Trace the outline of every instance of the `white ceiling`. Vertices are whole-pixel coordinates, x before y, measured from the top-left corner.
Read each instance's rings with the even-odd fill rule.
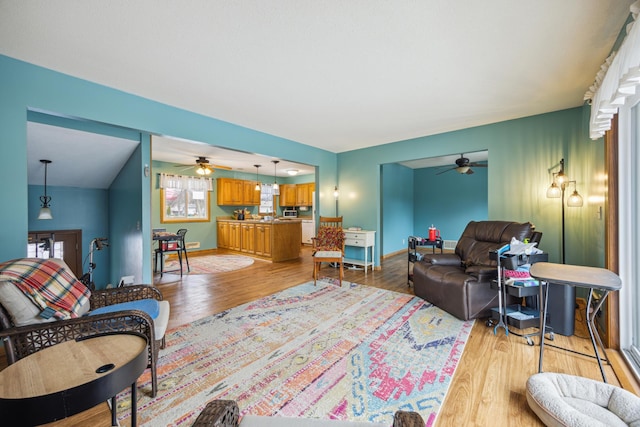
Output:
[[[499,0],[472,1],[464,0],[280,0],[193,0],[186,2],[163,0],[0,1],[0,53],[35,64],[181,108],[327,150],[339,152],[579,106],[628,15],[632,0],[545,0],[527,1]]]

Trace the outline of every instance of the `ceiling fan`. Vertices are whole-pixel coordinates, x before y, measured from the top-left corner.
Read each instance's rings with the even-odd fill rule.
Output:
[[[461,154],[459,158],[455,160],[456,166],[437,173],[437,175],[444,173],[448,171],[454,170],[461,174],[467,174],[469,175],[475,173],[470,167],[485,167],[489,166],[485,163],[480,163],[470,162],[468,158],[464,157],[464,154]]]
[[[211,164],[207,158],[203,156],[198,156],[195,161],[196,165],[195,166],[197,174],[202,175],[209,175],[213,173],[215,169],[220,169],[231,170],[231,167],[220,165],[215,165]],[[184,168],[183,170],[190,169],[188,168]]]

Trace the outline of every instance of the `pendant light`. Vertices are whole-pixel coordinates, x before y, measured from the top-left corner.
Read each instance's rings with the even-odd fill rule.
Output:
[[[45,171],[44,178],[44,195],[39,197],[42,204],[38,217],[39,220],[48,220],[53,219],[51,211],[49,204],[51,200],[51,197],[47,195],[47,165],[52,162],[49,160],[41,159],[40,162],[44,164]]]
[[[273,191],[273,195],[279,195],[279,186],[277,182],[277,175],[276,173],[277,169],[277,165],[279,162],[279,160],[272,160],[272,161],[274,164],[274,180]]]
[[[260,181],[259,183],[258,172],[260,166],[261,168],[261,165],[257,165],[257,164],[253,166],[256,167],[256,184],[255,189],[256,191],[260,191],[261,190]]]

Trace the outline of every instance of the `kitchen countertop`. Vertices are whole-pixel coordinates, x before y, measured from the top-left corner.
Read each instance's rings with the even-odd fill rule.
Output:
[[[215,220],[222,222],[227,222],[250,223],[277,223],[298,222],[302,222],[302,220],[297,218],[290,218],[284,219],[278,218],[271,220],[263,220],[253,219],[237,220],[231,217],[220,217]]]

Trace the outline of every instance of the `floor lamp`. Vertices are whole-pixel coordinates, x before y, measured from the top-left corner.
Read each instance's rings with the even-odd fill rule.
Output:
[[[552,183],[547,190],[546,194],[547,198],[561,198],[562,221],[561,225],[562,233],[562,245],[561,258],[562,264],[565,264],[565,190],[572,182],[574,186],[574,191],[569,197],[566,202],[568,207],[579,207],[583,206],[583,199],[577,191],[576,182],[575,180],[569,180],[565,174],[564,169],[564,159],[561,159],[559,164],[555,165],[548,170],[550,174],[554,168],[560,167],[559,172],[555,172],[552,174],[553,178]]]
[[[339,191],[337,186],[335,186],[333,196],[334,194],[335,202],[335,215],[337,218],[338,214],[338,205]]]

